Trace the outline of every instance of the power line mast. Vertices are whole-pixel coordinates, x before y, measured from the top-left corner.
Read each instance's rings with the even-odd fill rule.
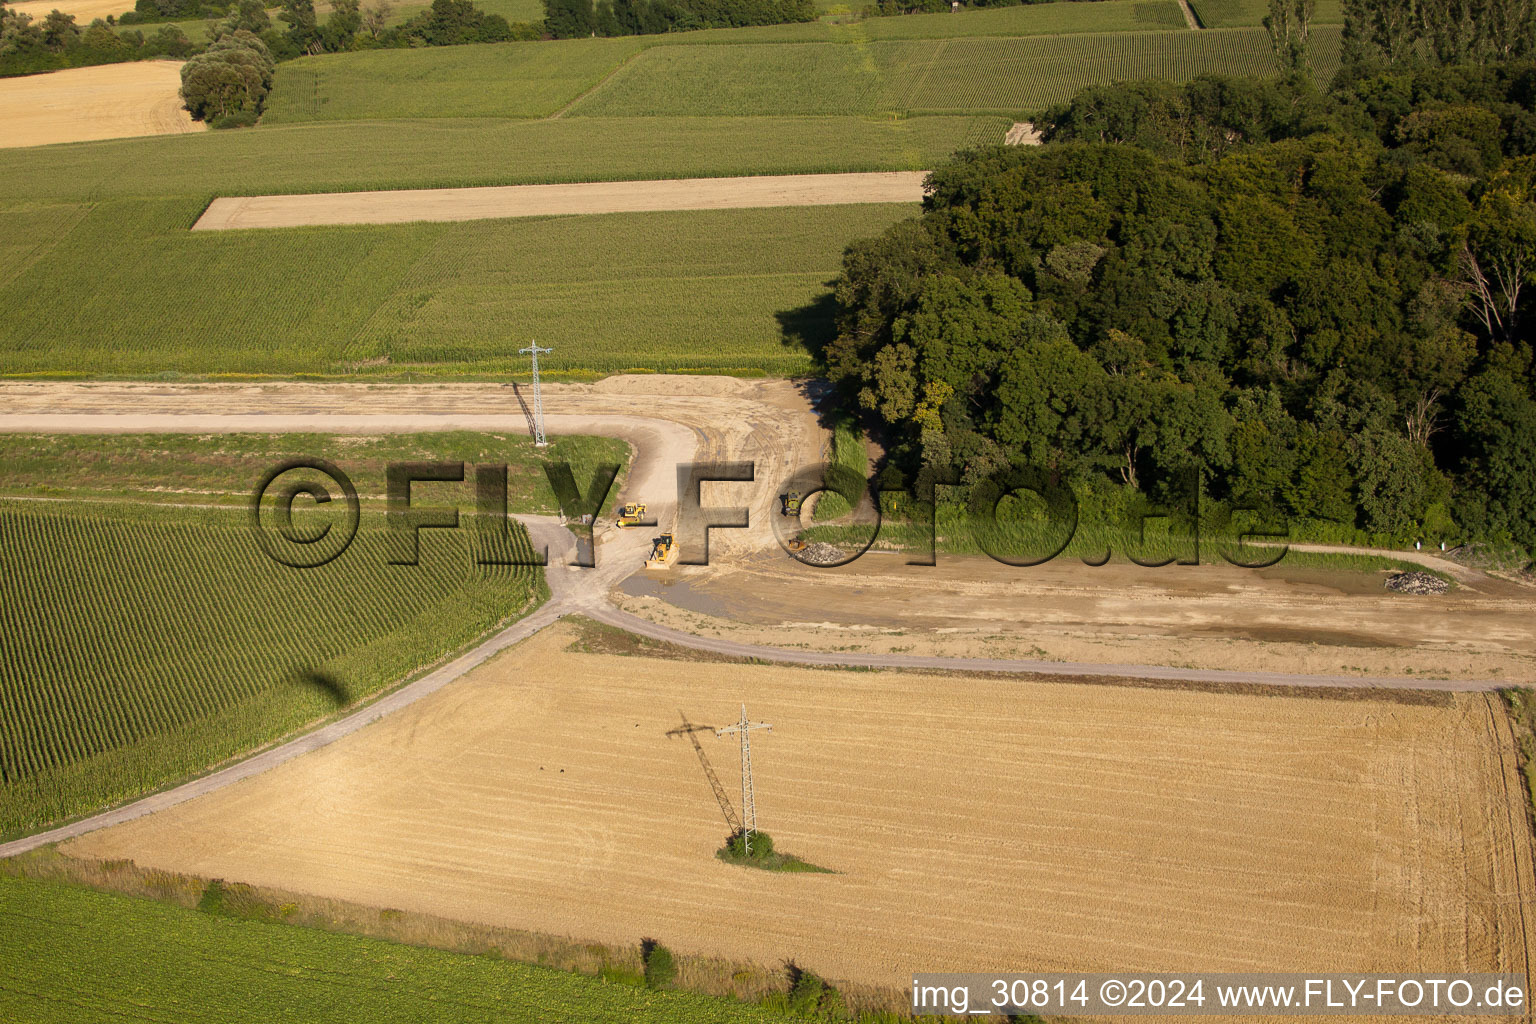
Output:
[[[538,357],[540,353],[550,353],[552,349],[539,347],[535,341],[531,346],[519,350],[519,354],[531,354],[534,396],[534,403],[535,437],[536,446],[541,448],[547,446],[544,424]]]
[[[741,718],[737,725],[715,729],[717,737],[734,733],[740,736],[742,792],[741,796],[743,845],[745,853],[750,856],[752,835],[756,832],[755,803],[750,748],[750,731],[757,729],[772,731],[771,723],[749,722],[743,702],[741,706]]]

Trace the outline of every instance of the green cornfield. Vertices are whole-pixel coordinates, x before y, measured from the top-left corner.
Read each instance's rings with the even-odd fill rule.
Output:
[[[1207,28],[1218,28],[1248,26],[1260,26],[1267,12],[1267,0],[1189,0],[1203,26]],[[1318,0],[1311,19],[1312,25],[1342,25],[1343,15],[1340,0]]]
[[[466,117],[531,118],[551,116],[598,85],[607,76],[642,52],[730,44],[843,43],[855,54],[869,41],[979,37],[1045,36],[1066,33],[1107,33],[1156,29],[1185,30],[1183,15],[1174,0],[1099,0],[1093,3],[1057,2],[965,11],[961,13],[874,18],[848,24],[818,22],[672,33],[651,36],[508,43],[486,46],[365,51],[312,57],[281,64],[263,123],[267,125],[323,120]],[[833,82],[790,80],[795,84],[783,92],[806,96],[806,111],[823,112],[828,102],[815,100]],[[707,91],[712,85],[730,88],[735,76],[727,72],[703,83],[678,78],[673,86]]]
[[[46,1024],[92,1024],[126,1020],[241,1021],[253,1024],[514,1024],[565,1022],[588,1024],[749,1024],[797,1020],[729,1000],[682,992],[659,992],[543,967],[285,924],[220,917],[160,902],[22,878],[0,876],[0,1019]]]
[[[376,516],[367,516],[352,546],[327,566],[291,569],[263,555],[243,513],[117,506],[106,512],[70,505],[62,512],[9,501],[0,505],[0,717],[0,834],[29,830],[153,790],[294,730],[424,668],[532,608],[545,592],[540,571],[532,566],[477,566],[473,530],[431,531],[422,539],[420,565],[391,565],[386,533]],[[514,524],[513,548],[526,560],[532,551],[525,533]]]
[[[810,349],[827,330],[826,312],[816,306],[849,241],[878,234],[893,221],[917,212],[914,204],[710,211],[251,232],[190,233],[184,227],[201,207],[195,200],[106,201],[87,207],[30,208],[13,220],[0,213],[0,229],[13,225],[9,264],[21,268],[0,285],[0,363],[9,373],[50,372],[65,366],[103,373],[400,375],[468,373],[483,376],[526,374],[526,358],[516,352],[534,336],[555,350],[543,364],[557,373],[602,374],[631,369],[791,374],[812,369]]]
[[[551,115],[591,88],[643,47],[636,37],[613,39],[580,39],[402,50],[387,49],[307,58],[281,64],[281,87],[272,94],[263,122],[269,124],[313,120],[349,120],[374,117],[429,118],[450,116],[531,118]]]
[[[833,330],[828,290],[846,246],[913,212],[909,206],[805,208],[191,234],[188,229],[214,196],[732,175],[929,169],[961,149],[999,143],[1010,124],[1090,83],[1157,74],[1181,80],[1204,71],[1271,74],[1275,65],[1262,28],[1188,32],[1172,0],[1102,0],[912,16],[624,38],[347,53],[283,63],[267,117],[259,128],[0,151],[0,308],[0,376],[292,376],[404,378],[523,374],[516,351],[533,336],[554,347],[550,370],[575,377],[629,371],[795,374],[814,370],[817,347]],[[1313,30],[1319,77],[1337,66],[1337,28]]]
[[[24,262],[34,243],[10,236],[10,218],[28,219],[41,204],[91,204],[116,199],[177,200],[192,204],[169,223],[121,221],[122,233],[152,226],[185,230],[215,195],[247,195],[737,175],[926,169],[982,135],[999,141],[1008,124],[990,116],[909,119],[768,117],[621,118],[373,120],[276,125],[245,131],[226,131],[106,141],[28,149],[0,148],[0,173],[7,184],[0,209],[7,222],[0,234],[0,251]]]
[[[782,115],[846,116],[884,112],[904,115],[983,114],[1023,116],[1069,98],[1086,85],[1151,76],[1181,82],[1205,73],[1269,76],[1279,72],[1266,31],[1247,28],[1215,31],[1124,32],[1007,38],[984,36],[949,39],[881,40],[858,46],[819,44],[730,45],[650,48],[633,59],[572,110],[572,114],[608,117],[654,117]]]
[[[263,472],[280,463],[300,456],[324,459],[342,467],[357,488],[363,507],[382,507],[389,463],[439,461],[507,466],[508,509],[514,513],[555,514],[559,506],[543,467],[548,463],[569,462],[576,480],[588,480],[599,464],[624,464],[629,458],[628,444],[616,438],[553,434],[546,448],[538,449],[526,434],[491,434],[467,430],[409,434],[334,435],[296,432],[275,434],[0,434],[0,497],[67,499],[77,502],[126,501],[149,504],[246,507]],[[469,484],[456,490],[464,512],[471,511]],[[509,415],[520,418],[522,412],[514,405]],[[455,494],[455,485],[444,485],[446,494]]]

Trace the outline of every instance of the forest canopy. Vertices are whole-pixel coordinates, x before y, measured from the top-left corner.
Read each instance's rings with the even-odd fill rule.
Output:
[[[1279,82],[1209,77],[1184,85],[1143,81],[1092,88],[1038,118],[1046,144],[970,151],[931,174],[923,215],[848,248],[835,290],[838,333],[821,354],[848,401],[885,437],[892,467],[911,479],[926,468],[953,474],[971,486],[1008,465],[1042,471],[1110,507],[1130,493],[1154,496],[1197,467],[1213,500],[1285,518],[1295,536],[1345,540],[1496,540],[1536,549],[1536,401],[1529,290],[1536,264],[1536,63],[1517,60],[1471,65],[1391,61],[1359,58],[1324,95],[1302,74]]]

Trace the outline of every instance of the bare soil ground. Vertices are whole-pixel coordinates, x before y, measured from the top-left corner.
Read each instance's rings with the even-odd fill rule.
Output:
[[[1004,145],[1041,145],[1041,135],[1031,122],[1014,122],[1006,133],[1004,140]]]
[[[922,201],[924,172],[880,172],[633,181],[216,198],[191,230],[220,230],[344,224],[382,224],[421,221],[453,221],[550,215],[878,203],[916,203]]]
[[[1007,566],[983,557],[939,556],[937,566],[908,566],[903,556],[871,553],[840,568],[810,568],[775,551],[738,558],[704,570],[683,567],[626,580],[615,596],[620,607],[667,626],[741,642],[807,649],[969,657],[1027,658],[1086,663],[1130,663],[1294,673],[1476,679],[1528,684],[1536,677],[1536,596],[1529,587],[1482,575],[1443,596],[1397,595],[1383,588],[1384,575],[1285,566],[1255,571],[1222,564],[1149,568],[1121,562],[1093,568],[1067,557],[1028,569]]]
[[[67,843],[64,852],[440,915],[619,943],[651,936],[682,950],[775,963],[788,958],[833,978],[901,987],[914,969],[1233,970],[1528,970],[1531,848],[1507,724],[1494,696],[1446,694],[1429,703],[1315,700],[921,675],[678,662],[569,652],[570,626],[549,629],[419,703],[319,751],[190,803]],[[775,728],[754,744],[760,821],[781,847],[838,873],[782,876],[726,866],[712,857],[726,829],[691,745],[665,734],[685,715],[696,724],[732,721],[740,701]],[[737,781],[734,744],[705,735],[702,741],[730,791]]]
[[[206,124],[191,119],[180,98],[180,61],[142,61],[73,69],[0,80],[0,147],[20,147],[80,141],[203,131]]]
[[[1034,568],[1013,568],[985,558],[940,557],[937,567],[908,567],[901,556],[871,553],[842,569],[811,569],[783,555],[771,532],[781,481],[825,455],[829,434],[817,423],[815,383],[693,376],[612,376],[596,383],[545,385],[545,405],[550,431],[626,436],[639,454],[621,496],[650,504],[657,530],[606,531],[598,564],[605,579],[616,583],[640,564],[652,535],[673,525],[677,464],[695,460],[752,460],[758,468],[752,483],[705,484],[704,505],[749,505],[752,529],[713,531],[709,568],[678,567],[635,577],[619,595],[623,607],[654,620],[697,633],[768,646],[966,657],[1041,658],[1065,662],[1155,664],[1228,670],[1477,679],[1529,684],[1536,676],[1536,591],[1471,570],[1458,570],[1458,589],[1436,598],[1388,593],[1380,576],[1280,566],[1262,571],[1224,566],[1146,568],[1118,562],[1096,569],[1065,558]],[[0,431],[369,431],[455,429],[528,431],[527,389],[509,385],[203,384],[0,382]]]

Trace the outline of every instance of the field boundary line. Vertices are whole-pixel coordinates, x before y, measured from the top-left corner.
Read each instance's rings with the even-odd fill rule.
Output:
[[[191,227],[193,231],[423,222],[456,222],[487,219],[613,213],[692,211],[778,207],[922,202],[927,171],[868,172],[674,179],[296,194],[215,198]]]
[[[544,119],[555,120],[562,119],[578,105],[600,90],[618,73],[648,52],[657,44],[643,45],[604,74],[591,86]]]
[[[1188,668],[1173,666],[1049,661],[1026,659],[973,658],[796,650],[742,643],[719,637],[708,637],[665,626],[608,604],[584,606],[580,611],[602,623],[650,638],[709,652],[784,664],[849,668],[879,668],[909,671],[948,671],[1077,677],[1094,676],[1163,681],[1344,689],[1375,689],[1460,692],[1494,692],[1506,684],[1497,681],[1443,680],[1404,677],[1319,675],[1274,672]]]
[[[60,826],[0,844],[0,859],[132,820],[221,789],[264,772],[311,751],[318,750],[432,694],[492,658],[501,651],[537,633],[565,613],[554,599],[549,601],[443,665],[328,724],[256,753],[221,769],[108,810]]]

